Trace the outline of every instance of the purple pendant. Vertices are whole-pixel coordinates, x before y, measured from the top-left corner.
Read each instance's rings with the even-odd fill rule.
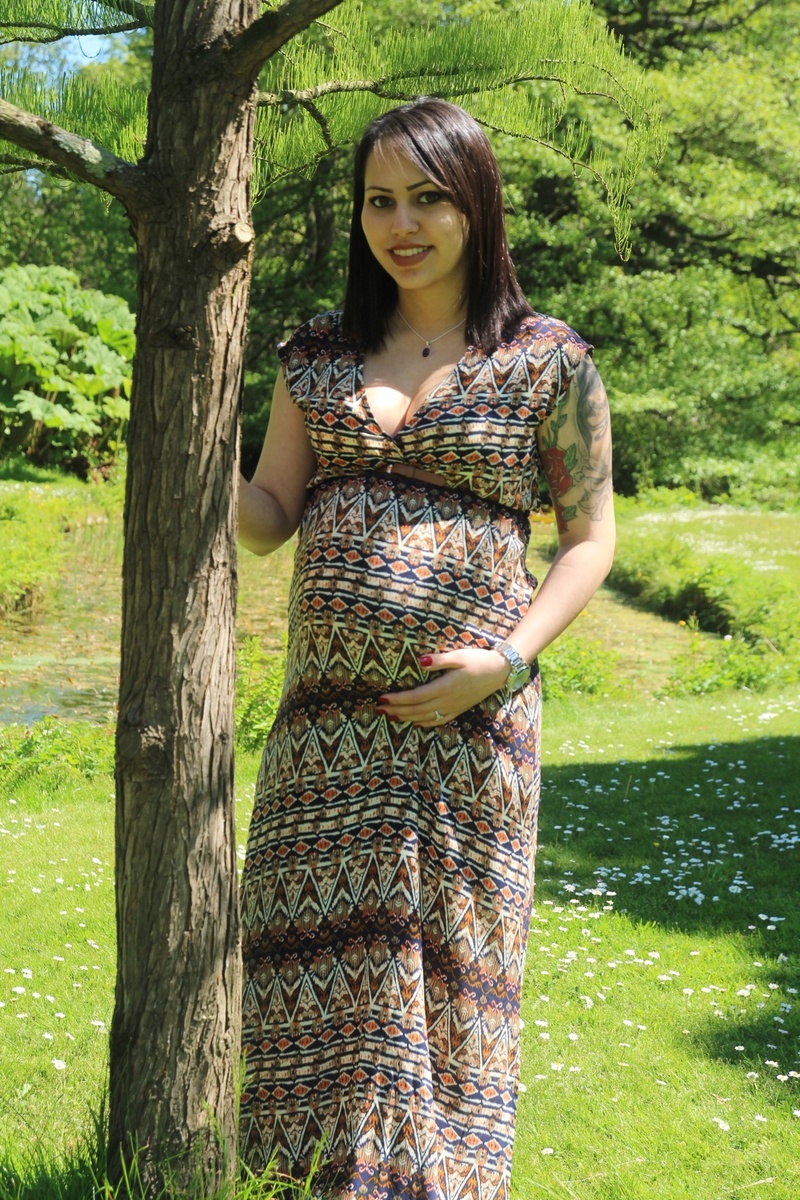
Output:
[[[432,350],[430,345],[426,345],[422,352],[422,357],[426,358],[430,356]]]

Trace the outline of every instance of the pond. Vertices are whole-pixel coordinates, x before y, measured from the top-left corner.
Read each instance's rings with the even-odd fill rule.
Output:
[[[119,684],[121,537],[112,537],[110,531],[96,530],[90,538],[85,530],[76,540],[58,588],[48,603],[0,624],[0,723],[30,723],[48,715],[103,724],[115,720]],[[237,638],[258,634],[269,652],[279,651],[283,644],[286,605],[294,548],[290,545],[264,560],[243,551],[239,562],[240,592],[237,621]]]

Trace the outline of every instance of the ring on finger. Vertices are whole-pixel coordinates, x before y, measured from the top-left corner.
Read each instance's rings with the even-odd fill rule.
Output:
[[[434,711],[434,716],[436,720],[440,720],[443,718],[443,714],[437,709],[435,710]]]

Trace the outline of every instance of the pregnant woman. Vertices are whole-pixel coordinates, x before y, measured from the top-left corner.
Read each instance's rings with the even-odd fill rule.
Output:
[[[299,531],[290,601],[287,673],[280,707],[263,755],[243,877],[245,1075],[241,1110],[243,1159],[257,1172],[271,1162],[296,1179],[306,1178],[316,1157],[313,1195],[341,1200],[507,1200],[518,1087],[521,979],[532,898],[540,776],[540,687],[536,656],[580,613],[609,570],[614,544],[608,405],[587,344],[563,322],[536,313],[524,299],[508,254],[498,167],[486,137],[469,115],[444,101],[426,99],[387,112],[369,126],[357,151],[348,284],[343,310],[318,314],[278,349],[281,363],[263,452],[251,483],[240,483],[240,538],[245,547],[265,555]],[[559,520],[559,550],[540,588],[525,567],[529,520],[544,476]]]

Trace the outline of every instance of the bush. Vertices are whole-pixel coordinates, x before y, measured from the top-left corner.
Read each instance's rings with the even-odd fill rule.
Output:
[[[581,636],[567,632],[563,634],[541,654],[540,659],[543,699],[554,699],[572,695],[601,694],[608,691],[613,682],[614,670],[618,656],[598,641],[589,641]]]
[[[716,564],[700,562],[674,534],[651,545],[622,545],[617,550],[609,581],[613,587],[637,599],[647,608],[669,618],[686,621],[692,616],[700,629],[725,634],[731,631],[734,619],[730,588],[731,581]]]
[[[800,660],[796,654],[780,655],[763,643],[754,644],[743,637],[729,635],[711,647],[701,641],[700,634],[695,622],[689,622],[692,638],[689,652],[675,663],[671,677],[663,691],[664,695],[706,694],[729,688],[760,692],[775,684],[796,680],[800,675]]]
[[[31,777],[37,776],[42,794],[46,795],[48,788],[67,779],[92,779],[101,774],[113,779],[114,763],[114,728],[96,726],[83,722],[62,723],[55,717],[46,717],[30,726],[14,725],[0,726],[0,796],[7,797]]]
[[[238,746],[245,751],[256,752],[262,748],[273,723],[279,707],[285,669],[285,656],[278,654],[266,654],[258,637],[250,635],[237,649],[236,701],[235,706],[236,740]]]
[[[741,315],[752,302],[745,283],[720,265],[696,264],[672,271],[607,268],[588,286],[583,278],[546,297],[550,311],[562,316],[597,346],[597,362],[609,392],[614,436],[614,482],[617,493],[631,497],[652,486],[687,487],[706,500],[753,498],[772,506],[798,503],[797,453],[800,430],[800,402],[794,349],[782,345],[773,349],[747,331]]]
[[[114,462],[121,448],[128,418],[132,359],[134,351],[134,319],[123,299],[80,287],[77,274],[60,267],[11,266],[0,273],[0,452],[21,453],[38,465],[58,465],[86,478],[90,471]]]
[[[612,586],[637,599],[644,607],[687,625],[694,635],[690,652],[676,664],[668,691],[703,693],[726,687],[760,690],[772,684],[800,679],[800,646],[796,586],[792,576],[766,576],[763,570],[753,570],[747,555],[746,524],[734,511],[720,514],[718,521],[727,521],[728,537],[713,532],[701,511],[681,522],[677,515],[666,524],[658,512],[648,513],[645,505],[623,500],[618,506],[622,520],[617,553],[609,579]],[[699,637],[700,630],[721,636],[709,643]],[[702,532],[693,546],[692,523]],[[797,522],[796,517],[786,516],[791,529]],[[776,569],[768,555],[764,567]],[[656,493],[652,507],[657,508],[661,493]]]

